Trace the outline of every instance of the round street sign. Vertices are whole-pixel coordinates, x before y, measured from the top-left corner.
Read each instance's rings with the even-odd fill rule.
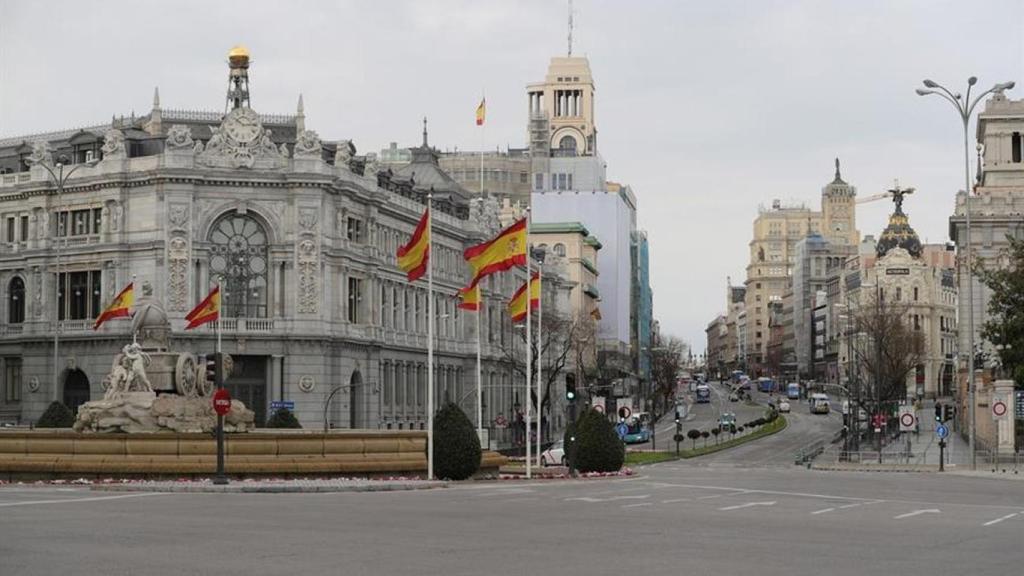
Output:
[[[914,414],[909,412],[906,412],[900,415],[900,422],[902,426],[909,428],[915,426],[916,418]]]
[[[595,404],[593,407],[594,410],[598,412],[603,414],[605,410],[604,406],[600,404]]]
[[[631,415],[631,408],[624,406],[619,409],[618,413],[621,419],[628,419]]]
[[[213,406],[215,411],[218,415],[223,416],[229,413],[231,409],[231,396],[227,389],[223,388],[219,388],[213,395]]]
[[[937,435],[940,439],[944,439],[948,437],[949,433],[948,427],[940,423],[935,430]]]
[[[999,418],[1005,416],[1008,410],[1006,404],[1001,400],[995,400],[992,404],[991,410],[994,417]]]

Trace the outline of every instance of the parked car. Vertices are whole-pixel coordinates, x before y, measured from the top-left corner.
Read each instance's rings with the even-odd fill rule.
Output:
[[[736,415],[731,412],[723,412],[720,417],[718,423],[720,427],[727,428],[731,425],[736,425]]]
[[[565,456],[563,441],[559,440],[553,444],[541,454],[541,461],[543,466],[566,465],[566,454]]]
[[[790,404],[787,400],[783,400],[779,402],[778,408],[778,412],[783,413],[788,413],[792,410]]]

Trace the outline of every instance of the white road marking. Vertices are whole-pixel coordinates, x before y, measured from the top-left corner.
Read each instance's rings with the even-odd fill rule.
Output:
[[[679,502],[690,501],[690,499],[688,498],[677,498],[673,499],[663,500],[662,503],[665,504],[675,503]]]
[[[646,506],[650,506],[653,504],[648,502],[649,503],[642,503],[630,504],[621,506],[622,509],[630,508]]]
[[[43,500],[16,502],[4,503],[0,503],[0,507],[8,507],[33,505],[56,504],[101,501],[120,499],[166,495],[163,493],[139,493],[137,494],[129,494],[112,496],[94,497],[67,499]]]
[[[856,503],[844,505],[839,507],[841,509],[847,509],[860,506],[864,504],[871,504],[871,502],[867,502],[869,503]]]
[[[817,515],[833,511],[837,508],[832,507],[819,510],[814,511],[809,514],[813,515]]]
[[[907,513],[903,514],[893,517],[893,519],[902,519],[930,513],[937,514],[941,512],[939,509],[923,509],[921,510],[917,510]]]
[[[988,526],[999,523],[1006,520],[1014,517],[1018,515],[1018,513],[1012,513],[1002,517],[992,520],[983,524],[983,526]]]
[[[491,492],[487,492],[482,494],[478,494],[475,496],[481,498],[486,497],[501,496],[530,493],[534,492],[534,490],[526,488],[507,488],[501,489]]]
[[[766,501],[764,502],[751,502],[743,504],[719,508],[720,511],[728,511],[746,508],[756,506],[774,506],[776,503],[776,501]]]
[[[639,495],[619,496],[607,498],[581,497],[576,497],[566,498],[565,501],[580,501],[589,503],[608,502],[624,500],[642,499],[646,499],[650,497],[649,493],[648,495]]]

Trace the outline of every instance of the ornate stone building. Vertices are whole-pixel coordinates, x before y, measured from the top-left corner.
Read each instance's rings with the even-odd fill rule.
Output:
[[[460,402],[472,419],[476,413],[475,322],[456,307],[455,293],[467,280],[461,251],[497,231],[497,206],[487,202],[471,205],[464,190],[442,172],[426,138],[407,168],[379,170],[373,158],[358,157],[350,141],[326,141],[306,126],[301,98],[295,116],[263,115],[249,108],[248,51],[237,49],[230,54],[229,90],[224,114],[161,109],[158,94],[148,116],[114,119],[110,125],[0,140],[0,281],[6,306],[0,314],[0,370],[4,393],[0,398],[0,420],[33,422],[53,399],[75,405],[103,394],[100,384],[114,353],[131,338],[128,321],[110,321],[94,332],[92,321],[122,287],[135,278],[138,292],[164,304],[176,346],[202,354],[216,349],[213,323],[186,333],[184,315],[220,281],[223,295],[223,348],[237,363],[228,388],[263,420],[272,401],[292,401],[303,426],[420,429],[426,422],[427,282],[408,283],[396,265],[395,252],[412,232],[430,193],[434,193],[435,377],[438,398]],[[498,413],[510,418],[517,384],[498,344],[504,303],[521,280],[517,272],[485,283],[484,399],[489,423]],[[59,328],[58,365],[54,366],[54,328]],[[61,188],[49,171],[68,179]]]

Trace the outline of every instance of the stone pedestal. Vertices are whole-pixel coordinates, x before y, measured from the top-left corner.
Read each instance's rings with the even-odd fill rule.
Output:
[[[1013,456],[1015,451],[1015,432],[1014,427],[1015,423],[1014,414],[1014,382],[1010,380],[996,380],[993,384],[993,397],[998,397],[1007,405],[1007,415],[995,421],[996,443],[996,450],[1000,456]]]

